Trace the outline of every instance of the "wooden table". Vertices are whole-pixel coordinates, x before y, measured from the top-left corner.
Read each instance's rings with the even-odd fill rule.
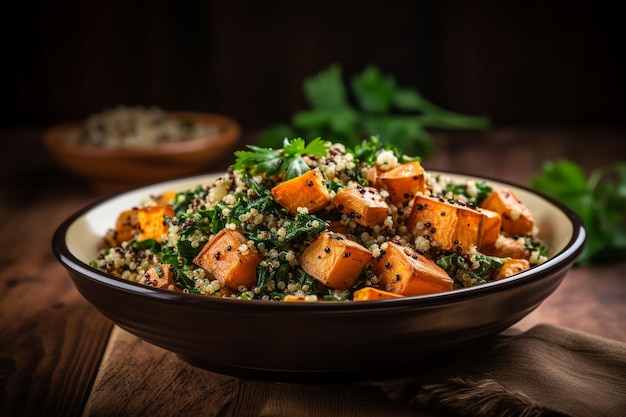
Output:
[[[310,405],[324,397],[340,415],[358,415],[364,412],[349,401],[353,386],[345,385],[338,395],[337,388],[291,386],[240,380],[203,371],[186,364],[175,355],[140,340],[115,326],[79,295],[65,271],[51,253],[51,236],[58,225],[74,211],[100,198],[80,181],[59,169],[44,152],[40,142],[42,129],[21,129],[1,132],[1,140],[7,151],[0,167],[2,177],[0,213],[1,262],[0,275],[0,416],[147,415],[281,415],[272,402],[273,395],[290,395]],[[623,151],[615,150],[626,137],[626,132],[602,130],[538,130],[502,128],[485,135],[437,135],[437,153],[423,164],[429,169],[456,170],[526,184],[545,160],[566,157],[580,163],[588,170],[609,162],[626,159]],[[573,269],[555,293],[516,327],[525,330],[538,323],[550,323],[620,341],[626,342],[626,262]],[[372,415],[391,411],[374,397],[360,404]],[[261,406],[254,398],[268,398]]]

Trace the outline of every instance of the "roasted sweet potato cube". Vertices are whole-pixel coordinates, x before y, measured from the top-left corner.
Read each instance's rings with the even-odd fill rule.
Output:
[[[480,247],[494,244],[498,237],[500,233],[502,222],[500,214],[492,210],[482,208],[478,211],[484,216],[483,219],[482,233],[480,241]]]
[[[379,165],[377,165],[370,168],[366,171],[366,178],[371,186],[378,188],[383,188],[383,184],[380,180],[380,174],[386,171],[384,171],[380,169]]]
[[[171,191],[166,191],[157,196],[155,200],[158,206],[159,205],[163,205],[163,206],[172,204],[174,199],[178,193],[178,191],[169,190]]]
[[[283,182],[272,188],[271,192],[275,200],[282,206],[287,209],[290,214],[294,215],[298,214],[298,207],[307,208],[309,213],[313,213],[322,209],[330,203],[330,197],[323,175],[320,170],[316,168],[308,171],[299,176]]]
[[[418,195],[414,200],[413,207],[407,224],[409,229],[416,236],[427,236],[432,245],[445,250],[453,248],[453,243],[455,239],[455,229],[457,220],[456,211],[456,206],[450,204],[445,201],[421,195]]]
[[[473,245],[479,247],[483,218],[482,214],[470,208],[451,203],[446,200],[419,195],[414,198],[414,204],[408,222],[408,227],[415,236],[427,236],[432,246],[438,249],[455,251],[460,250],[465,252]]]
[[[149,207],[141,208],[137,214],[137,218],[140,229],[138,237],[140,241],[151,239],[161,242],[164,240],[164,236],[167,235],[169,229],[164,216],[173,217],[174,215],[174,209],[170,206],[155,206]]]
[[[355,187],[347,187],[342,189],[333,197],[332,202],[338,211],[353,218],[355,222],[364,226],[371,227],[383,224],[389,213],[389,207],[376,188],[370,187],[364,187],[359,185]]]
[[[504,264],[500,269],[496,275],[495,280],[499,280],[516,274],[524,271],[530,269],[530,264],[528,260],[524,259],[511,259]]]
[[[139,233],[140,227],[138,220],[139,208],[133,208],[124,211],[119,214],[113,231],[107,235],[106,239],[110,246],[116,246],[121,244],[122,242],[130,240],[136,236]]]
[[[396,298],[402,298],[402,295],[389,292],[381,290],[376,288],[370,287],[365,287],[358,290],[353,293],[353,301],[361,301],[376,300]]]
[[[506,236],[499,236],[497,240],[492,244],[481,246],[480,251],[486,255],[504,258],[529,259],[531,254],[529,249],[524,246],[518,239]]]
[[[174,290],[179,288],[175,284],[175,276],[176,272],[173,266],[169,264],[157,264],[149,269],[140,277],[138,282],[142,284],[158,288]]]
[[[352,288],[365,266],[372,260],[372,253],[366,248],[342,234],[326,231],[319,236],[307,247],[298,260],[304,271],[328,287],[340,290]]]
[[[502,218],[502,230],[511,235],[528,235],[533,234],[535,225],[533,216],[529,209],[523,204],[512,189],[504,189],[495,191],[491,194],[481,203],[481,207],[494,211],[500,214]]]
[[[255,247],[251,247],[247,245],[247,240],[243,233],[239,230],[222,229],[203,247],[199,254],[195,257],[193,262],[201,267],[211,274],[224,286],[233,290],[238,290],[241,285],[250,290],[257,282],[256,269],[262,259]]]
[[[455,250],[460,250],[457,248],[461,247],[461,251],[465,252],[469,250],[470,246],[480,247],[481,243],[482,231],[484,219],[484,215],[471,208],[461,206],[456,209],[457,220],[455,228],[454,239],[452,243]]]
[[[416,254],[401,246],[392,242],[387,242],[382,255],[374,260],[372,264],[372,270],[378,277],[380,288],[385,291],[406,296],[423,295],[453,290],[453,281],[444,270],[433,261],[424,255]]]
[[[423,192],[425,188],[424,170],[419,161],[412,161],[400,164],[389,170],[380,172],[378,176],[378,180],[389,193],[391,201],[395,203],[403,203],[412,200],[419,192]]]
[[[349,234],[350,232],[350,228],[339,220],[333,220],[335,221],[331,221],[329,225],[328,230],[336,233],[345,234]]]

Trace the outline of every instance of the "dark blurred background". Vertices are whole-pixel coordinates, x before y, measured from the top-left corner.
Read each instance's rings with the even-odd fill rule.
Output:
[[[509,2],[505,1],[419,1],[397,0],[375,1],[254,1],[250,0],[176,1],[14,1],[4,2],[2,17],[3,61],[0,106],[1,127],[42,126],[83,117],[115,105],[154,105],[169,110],[192,110],[222,113],[238,119],[244,127],[257,128],[288,120],[292,114],[306,106],[301,88],[303,80],[336,62],[342,66],[345,77],[361,72],[368,64],[376,64],[384,73],[394,75],[400,87],[417,87],[425,97],[443,107],[464,113],[490,116],[495,125],[538,126],[623,126],[624,68],[625,39],[622,3],[589,0]]]

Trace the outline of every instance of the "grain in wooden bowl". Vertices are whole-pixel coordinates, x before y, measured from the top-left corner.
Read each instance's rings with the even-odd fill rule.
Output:
[[[200,136],[189,137],[183,140],[166,139],[162,138],[172,133],[172,125],[168,123],[168,127],[147,129],[142,127],[141,123],[126,121],[126,129],[144,132],[131,140],[121,140],[119,134],[113,134],[112,124],[117,123],[124,130],[124,122],[119,117],[108,124],[101,122],[100,137],[93,133],[99,130],[87,121],[64,123],[52,127],[44,134],[44,145],[57,162],[66,170],[85,180],[97,192],[107,196],[141,186],[210,171],[213,164],[229,152],[240,136],[241,128],[237,121],[227,116],[210,113],[177,111],[179,112],[161,112],[168,122],[174,121],[182,126],[196,126],[195,132]],[[122,111],[131,112],[132,108],[117,108],[118,113]]]

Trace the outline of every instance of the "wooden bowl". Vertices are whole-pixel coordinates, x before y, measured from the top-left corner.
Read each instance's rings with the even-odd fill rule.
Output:
[[[208,137],[185,141],[159,144],[154,146],[137,148],[108,148],[67,143],[67,136],[81,129],[82,123],[64,123],[51,128],[44,134],[44,143],[47,149],[64,168],[86,180],[96,192],[108,195],[150,184],[216,170],[211,165],[224,157],[241,135],[240,125],[234,120],[223,115],[193,112],[168,112],[168,116],[192,123],[201,123],[217,127],[217,131]]]

